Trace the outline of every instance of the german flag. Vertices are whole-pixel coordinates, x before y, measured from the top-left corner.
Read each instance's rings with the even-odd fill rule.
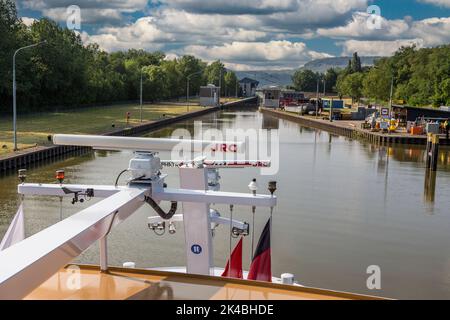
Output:
[[[272,282],[271,261],[270,235],[271,230],[271,220],[270,218],[263,230],[257,246],[247,279],[261,281]]]
[[[230,266],[230,261],[228,261],[223,274],[222,273],[222,277],[228,277],[240,279],[243,279],[242,262],[242,249],[243,241],[242,236],[241,238],[234,250],[231,256],[231,269]]]

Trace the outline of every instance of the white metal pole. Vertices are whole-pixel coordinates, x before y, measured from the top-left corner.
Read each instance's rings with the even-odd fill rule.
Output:
[[[45,39],[44,41],[34,44],[27,46],[22,47],[16,50],[13,56],[13,137],[14,151],[18,151],[17,140],[17,112],[16,93],[17,86],[16,83],[16,66],[15,68],[16,60],[16,56],[18,52],[24,49],[31,48],[47,42]]]
[[[394,76],[392,76],[391,87],[390,93],[390,97],[389,114],[390,118],[391,116],[392,111],[392,107],[393,99],[392,101],[393,96],[393,92],[394,80]]]
[[[187,112],[189,112],[189,85],[190,79],[188,76],[187,81],[187,97],[186,101],[187,105]]]
[[[231,272],[232,262],[232,240],[233,222],[233,213],[234,205],[230,205],[230,226],[229,245],[229,256],[228,273],[228,277],[232,278]]]
[[[318,78],[317,84],[317,88],[316,103],[316,119],[318,116],[318,105],[319,93],[319,89],[320,81]]]
[[[333,122],[333,98],[331,98],[330,103],[330,122]],[[330,136],[331,138],[331,135]]]
[[[140,120],[141,124],[143,120],[142,114],[143,102],[143,75],[142,70],[141,68],[140,81]]]
[[[195,75],[199,74],[203,72],[201,69],[200,71],[193,73],[187,76],[187,94],[186,98],[187,112],[191,111],[190,110],[189,96],[190,84],[190,77],[191,77]]]
[[[14,145],[13,150],[16,151],[18,150],[17,145],[17,121],[16,116],[17,118],[16,99],[16,74],[15,65],[16,55],[19,50],[18,50],[14,53],[13,60],[13,143]]]
[[[107,235],[99,240],[100,246],[100,253],[99,251],[100,257],[100,268],[101,272],[106,272],[108,269],[108,262],[107,243]]]
[[[222,68],[220,69],[219,78],[219,97],[218,101],[219,99],[219,105],[220,103],[221,94],[222,86]]]

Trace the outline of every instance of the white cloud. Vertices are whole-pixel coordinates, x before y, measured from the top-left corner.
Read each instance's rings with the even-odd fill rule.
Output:
[[[23,23],[27,26],[31,26],[36,20],[37,19],[27,17],[23,17],[21,18]]]
[[[180,56],[179,55],[175,53],[169,52],[168,54],[167,52],[164,60],[168,61],[172,61],[180,58]]]
[[[234,41],[257,41],[267,37],[267,33],[258,30],[258,22],[251,16],[242,17],[240,20],[240,26],[235,26],[235,18],[230,16],[212,15],[201,15],[170,9],[166,9],[157,12],[151,16],[138,19],[133,23],[125,26],[111,27],[105,27],[98,30],[97,34],[87,37],[86,41],[91,42],[97,42],[103,48],[109,51],[120,50],[124,48],[141,48],[151,50],[157,45],[159,49],[163,45],[174,44],[181,46],[188,45],[193,43],[209,45],[219,43]]]
[[[48,17],[59,22],[64,22],[68,16],[66,12],[67,8],[73,5],[77,5],[81,10],[82,23],[93,24],[117,23],[123,20],[123,14],[136,12],[145,10],[149,1],[145,0],[81,0],[77,1],[69,0],[19,0],[18,2],[21,7],[41,12],[43,16]]]
[[[83,23],[90,24],[95,24],[100,21],[103,23],[112,23],[121,21],[123,18],[121,12],[115,9],[84,9],[80,11],[81,22],[81,26]],[[69,17],[70,13],[68,13],[66,8],[58,8],[43,9],[42,11],[44,16],[56,21],[65,22]]]
[[[211,0],[207,1],[193,0],[162,0],[160,2],[171,7],[180,9],[191,12],[200,13],[240,14],[265,14],[269,13],[290,11],[298,9],[298,0],[230,0],[226,1],[220,0]]]
[[[85,33],[83,40],[87,43],[91,43],[94,42],[99,44],[101,48],[108,51],[125,50],[132,48],[149,50],[153,51],[157,49],[161,49],[165,43],[174,41],[173,35],[160,30],[154,23],[155,17],[145,17],[139,19],[133,24],[123,27],[107,27],[100,29],[99,34],[89,36]]]
[[[450,0],[419,0],[419,2],[421,2],[435,5],[440,6],[446,7],[450,7]]]
[[[408,33],[410,27],[407,20],[388,20],[384,18],[381,18],[380,29],[369,28],[367,22],[369,21],[370,15],[362,12],[355,12],[353,15],[351,20],[345,25],[327,29],[323,28],[319,28],[317,31],[317,35],[335,38],[353,38],[376,39],[384,39],[388,38],[395,39],[401,38],[407,31]]]
[[[344,46],[342,54],[346,55],[352,52],[357,51],[356,48],[361,47],[360,55],[364,52],[377,53],[384,56],[391,55],[400,46],[412,42],[422,47],[429,47],[450,43],[450,18],[431,18],[415,21],[410,16],[403,19],[389,20],[382,18],[381,23],[381,29],[371,29],[367,27],[368,14],[359,12],[360,13],[354,13],[352,18],[346,25],[332,28],[320,28],[316,31],[318,36],[329,37],[335,39],[339,39],[346,40],[340,44]]]
[[[423,39],[412,39],[410,40],[405,40],[383,41],[368,41],[348,40],[340,44],[343,46],[343,56],[349,56],[357,51],[360,56],[390,56],[394,54],[400,47],[405,46],[410,46],[415,45],[419,48],[423,47]]]
[[[279,69],[296,68],[313,59],[329,57],[329,55],[309,50],[305,44],[301,42],[279,41],[271,41],[269,42],[235,42],[229,43],[219,46],[209,46],[193,45],[185,48],[186,52],[200,57],[205,60],[210,61],[219,59],[224,62],[231,68],[235,68],[240,70],[244,69],[248,69],[247,65],[254,69]]]
[[[450,43],[450,17],[446,18],[432,18],[426,19],[419,21],[414,22],[409,32],[409,35],[417,37],[423,40],[425,46],[435,46]]]
[[[177,55],[192,53],[208,60],[222,59],[229,66],[233,66],[239,69],[278,68],[288,68],[297,67],[312,59],[326,57],[327,54],[310,50],[302,41],[319,37],[326,41],[338,40],[344,56],[359,50],[361,55],[390,55],[401,46],[413,43],[423,46],[434,46],[450,42],[450,18],[432,18],[416,21],[409,17],[390,20],[382,17],[381,30],[373,30],[367,27],[367,7],[374,0],[180,0],[81,0],[76,3],[81,9],[82,24],[96,24],[94,34],[80,33],[85,43],[96,42],[106,51],[125,50],[131,48],[152,50],[162,50]],[[67,18],[66,8],[72,4],[73,0],[19,0],[21,7],[41,11],[44,16],[63,22]],[[132,21],[125,21],[128,13],[143,12],[146,16]],[[450,6],[450,0],[416,0],[443,6]]]

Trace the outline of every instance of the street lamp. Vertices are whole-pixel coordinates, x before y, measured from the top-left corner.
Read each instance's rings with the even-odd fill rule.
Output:
[[[317,88],[316,103],[316,118],[318,118],[318,111],[319,95],[319,89],[320,81],[322,80],[318,79],[317,82]]]
[[[187,76],[187,97],[186,101],[187,105],[187,112],[189,112],[189,86],[190,78],[195,75],[199,74],[203,72],[203,70],[196,72],[191,74]]]
[[[391,85],[390,94],[390,103],[389,112],[389,116],[392,117],[392,112],[393,96],[394,80],[394,76],[392,75]]]
[[[140,121],[142,124],[143,118],[142,114],[143,102],[143,67],[141,68],[140,77]]]
[[[44,41],[34,44],[22,47],[16,50],[13,56],[13,137],[14,151],[18,151],[17,142],[17,113],[16,94],[16,70],[15,66],[16,62],[16,55],[22,50],[29,48],[35,47],[42,44],[47,43],[46,39]]]
[[[389,108],[389,117],[391,117],[392,110],[393,98],[394,83],[395,77],[394,73],[391,69],[391,86],[390,91]],[[383,71],[377,66],[373,66],[373,68],[378,70]]]

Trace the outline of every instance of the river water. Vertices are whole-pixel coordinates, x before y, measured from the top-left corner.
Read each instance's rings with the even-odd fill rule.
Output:
[[[280,137],[280,171],[274,176],[259,176],[259,169],[222,169],[222,191],[249,192],[247,184],[257,176],[261,193],[265,193],[268,181],[277,179],[279,203],[274,212],[272,242],[273,275],[277,276],[285,272],[293,273],[298,281],[308,286],[405,299],[416,298],[450,298],[450,150],[442,148],[434,187],[425,188],[424,150],[418,146],[380,147],[311,129],[283,120],[274,119],[252,111],[224,111],[199,118],[205,128],[217,128],[221,130],[232,128],[261,128],[278,129]],[[138,267],[185,266],[182,226],[178,226],[177,234],[159,237],[147,228],[146,218],[153,214],[148,206],[140,210],[112,232],[109,238],[110,264],[119,265],[126,261],[135,261]],[[133,153],[96,151],[79,157],[69,157],[60,162],[43,165],[30,169],[27,182],[53,182],[55,169],[65,168],[67,183],[94,184],[113,184],[117,174],[126,167]],[[27,236],[60,221],[60,206],[57,198],[26,197],[25,204]],[[16,191],[17,178],[13,175],[0,176],[0,235],[4,234],[18,206]],[[214,237],[215,266],[223,267],[229,253],[229,235],[227,227],[221,226]],[[367,283],[369,266],[378,266],[381,271],[381,290],[368,290]],[[175,128],[194,129],[193,121],[188,121],[148,135],[155,137],[168,137]],[[269,209],[256,209],[256,240],[269,216]],[[93,246],[77,260],[85,263],[98,264],[98,246]],[[68,198],[63,201],[63,218],[71,215],[94,202],[73,206]],[[234,217],[251,222],[251,208],[236,207]],[[166,169],[168,185],[172,187],[179,186],[177,169]],[[244,243],[244,268],[249,269],[250,241],[248,236]],[[229,214],[227,206],[215,206],[224,217]],[[169,153],[161,153],[161,159],[168,159]]]

